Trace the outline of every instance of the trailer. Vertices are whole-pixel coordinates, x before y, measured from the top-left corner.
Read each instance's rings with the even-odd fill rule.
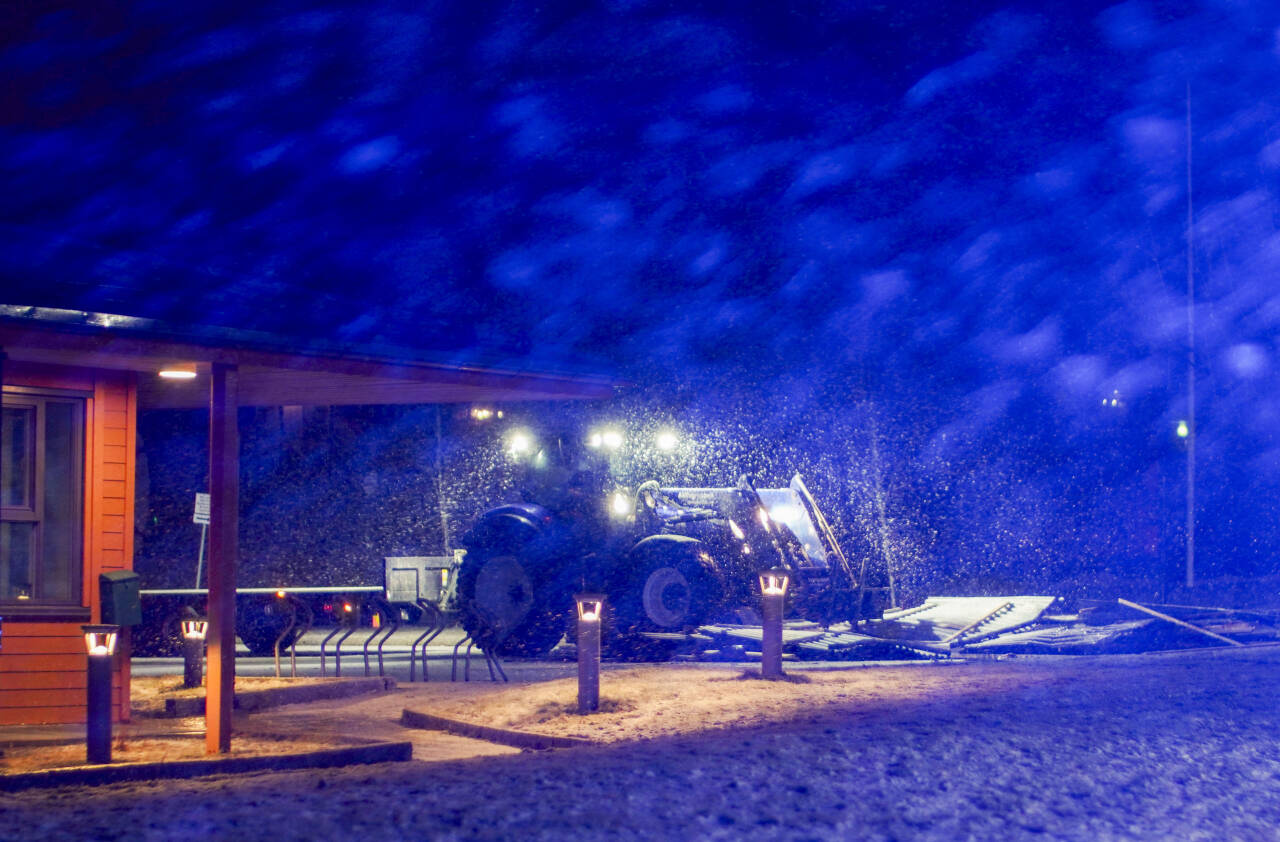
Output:
[[[425,612],[433,612],[433,623],[450,614],[456,597],[456,573],[464,553],[460,550],[449,556],[385,557],[383,585],[246,587],[236,589],[236,634],[251,654],[263,657],[288,648],[308,629],[342,625],[372,625],[390,620],[417,623]],[[180,623],[185,618],[206,615],[207,588],[144,589],[140,589],[142,622],[133,629],[133,652],[139,656],[175,656],[181,653]]]

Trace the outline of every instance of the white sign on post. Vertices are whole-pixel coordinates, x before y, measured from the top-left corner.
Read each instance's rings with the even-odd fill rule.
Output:
[[[210,524],[211,495],[207,493],[196,493],[193,517],[193,523],[197,524],[206,525]]]

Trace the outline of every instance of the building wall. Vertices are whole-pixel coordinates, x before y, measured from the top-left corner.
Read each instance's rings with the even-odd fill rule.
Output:
[[[10,361],[3,371],[5,385],[75,390],[92,393],[86,402],[83,569],[82,604],[91,609],[91,622],[99,622],[98,575],[106,570],[132,570],[137,378],[128,372],[26,365]],[[0,725],[73,723],[85,720],[87,658],[79,621],[28,620],[14,615],[5,616],[0,647]],[[119,647],[113,693],[119,718],[129,718],[129,669],[127,632]]]

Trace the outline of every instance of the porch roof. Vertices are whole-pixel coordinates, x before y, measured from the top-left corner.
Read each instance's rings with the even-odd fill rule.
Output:
[[[61,309],[0,305],[0,347],[12,361],[134,371],[139,373],[139,409],[207,408],[209,404],[209,371],[214,362],[238,366],[240,406],[399,404],[472,402],[483,403],[540,400],[604,399],[612,396],[620,381],[597,373],[535,370],[515,362],[429,354],[411,349],[348,344],[208,326],[180,326],[149,319]],[[195,367],[196,379],[166,380],[157,376],[162,367]]]

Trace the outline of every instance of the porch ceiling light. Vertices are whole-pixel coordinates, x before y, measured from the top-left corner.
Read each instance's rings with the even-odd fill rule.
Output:
[[[197,375],[196,369],[194,364],[177,364],[173,365],[168,365],[158,371],[160,378],[171,380],[189,380],[194,379]]]

